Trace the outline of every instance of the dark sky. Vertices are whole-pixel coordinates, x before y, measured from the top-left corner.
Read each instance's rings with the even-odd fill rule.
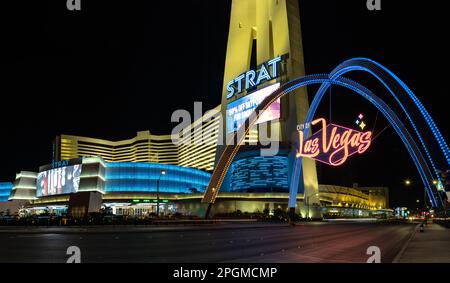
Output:
[[[170,121],[171,112],[180,108],[192,110],[194,101],[202,101],[205,110],[218,105],[220,100],[231,1],[209,0],[161,1],[82,1],[82,12],[67,11],[64,0],[14,1],[1,5],[6,16],[1,18],[1,65],[2,71],[0,89],[2,99],[0,153],[2,157],[0,180],[13,180],[15,173],[21,170],[37,170],[38,166],[51,162],[51,143],[55,135],[63,133],[118,140],[133,137],[136,131],[149,129],[154,134],[168,134],[174,126]],[[432,115],[447,141],[449,136],[448,121],[448,104],[445,99],[449,94],[446,75],[449,61],[448,28],[449,22],[447,1],[422,1],[418,3],[406,0],[382,1],[382,11],[368,12],[365,0],[300,0],[305,63],[307,74],[329,72],[339,63],[348,58],[360,56],[372,58],[390,69],[409,85]],[[320,183],[348,185],[356,182],[363,186],[385,185],[391,188],[391,204],[412,206],[417,198],[423,199],[423,190],[414,166],[392,128],[388,127],[375,140],[372,147],[365,155],[351,158],[346,165],[338,169],[319,166]],[[365,113],[367,123],[377,134],[389,124],[380,115],[375,125],[376,110],[366,102],[346,90],[332,88],[332,122],[349,125],[360,112]],[[352,76],[376,92],[385,91],[369,78]],[[329,118],[329,101],[325,99],[317,115]],[[406,188],[402,183],[405,178],[412,179],[412,186]],[[309,88],[310,97],[315,89]]]

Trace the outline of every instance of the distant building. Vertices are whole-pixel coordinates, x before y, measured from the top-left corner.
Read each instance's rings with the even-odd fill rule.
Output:
[[[0,215],[12,215],[16,214],[19,209],[20,208],[28,204],[29,204],[29,199],[31,198],[27,197],[28,199],[24,199],[10,200],[12,193],[13,195],[16,191],[15,186],[16,188],[16,182],[13,183],[9,182],[4,182],[0,183]],[[34,185],[34,189],[35,191],[35,187]]]
[[[372,205],[374,205],[374,208],[380,209],[389,208],[389,189],[386,187],[362,187],[358,188],[360,191],[369,195],[369,200]]]

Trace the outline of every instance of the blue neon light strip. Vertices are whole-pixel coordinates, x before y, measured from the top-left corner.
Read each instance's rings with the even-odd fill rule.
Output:
[[[150,163],[119,162],[121,163],[108,163],[106,167],[106,192],[157,192],[157,181],[159,178],[159,191],[170,193],[192,193],[191,189],[195,189],[199,192],[203,192],[208,184],[210,179],[211,174],[197,169],[164,164]],[[162,175],[160,170],[166,170],[166,174]]]
[[[416,165],[421,164],[410,143],[405,135],[401,131],[400,125],[404,128],[402,124],[397,124],[394,119],[386,110],[390,110],[393,113],[391,109],[385,105],[384,107],[379,104],[374,100],[369,98],[368,93],[372,93],[361,85],[357,88],[351,85],[342,84],[341,82],[337,82],[337,84],[344,86],[351,89],[356,92],[364,96],[365,98],[370,100],[383,114],[394,128],[402,140],[404,144],[407,148],[410,155],[415,163],[424,184],[426,184],[427,192],[435,207],[437,204],[433,194],[432,193],[432,188],[430,188],[428,179],[423,171],[421,166]],[[429,165],[423,164],[427,167]],[[432,172],[427,168],[430,173]]]
[[[11,192],[13,188],[13,184],[10,182],[1,182],[0,185],[0,202],[4,202],[8,201]]]
[[[421,143],[424,149],[428,159],[429,160],[434,171],[437,177],[439,178],[439,175],[433,160],[423,139],[413,120],[410,115],[406,110],[406,109],[399,99],[388,85],[376,74],[369,69],[357,66],[353,66],[346,68],[342,69],[342,74],[343,74],[350,71],[357,70],[365,71],[371,74],[379,80],[393,96],[400,106],[405,113]]]
[[[340,67],[350,64],[358,64],[357,60],[359,60],[372,63],[390,75],[403,89],[407,93],[421,113],[434,136],[441,150],[444,154],[445,159],[448,165],[450,165],[450,151],[437,126],[429,114],[420,101],[411,90],[407,87],[405,83],[389,70],[377,62],[367,58],[355,58],[344,62],[332,72],[333,76],[331,77],[339,76],[347,72],[355,70],[359,70],[367,72],[371,74],[379,80],[389,91],[401,107],[406,114],[420,141],[435,174],[436,179],[440,180],[440,176],[434,162],[422,137],[413,120],[403,105],[398,97],[380,76],[377,75],[374,71],[367,67],[359,65],[353,65],[345,67]]]

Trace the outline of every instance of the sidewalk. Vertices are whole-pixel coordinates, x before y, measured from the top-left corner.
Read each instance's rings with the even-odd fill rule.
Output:
[[[409,242],[404,250],[400,254],[398,259],[393,262],[402,263],[450,263],[450,229],[447,229],[437,224],[431,224],[431,223],[424,227],[424,232],[420,232],[418,229]]]

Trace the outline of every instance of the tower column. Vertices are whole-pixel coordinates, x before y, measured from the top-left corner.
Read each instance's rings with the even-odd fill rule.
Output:
[[[226,117],[227,104],[231,102],[233,98],[227,99],[227,83],[250,69],[251,65],[252,45],[256,40],[256,64],[259,65],[281,55],[288,54],[287,64],[282,83],[305,74],[298,0],[233,0],[232,4],[225,67],[221,105],[222,117]],[[282,100],[282,116],[280,120],[271,122],[271,133],[275,133],[278,141],[285,142],[293,142],[297,124],[303,124],[309,107],[306,87],[295,91],[295,95],[291,95],[287,98]],[[319,204],[317,175],[315,161],[306,158],[303,160],[302,175],[303,181],[297,191],[307,196],[310,204]],[[292,171],[293,158],[295,158],[295,148],[292,147],[288,170]],[[216,164],[224,148],[219,146],[216,153]],[[321,217],[314,213],[312,208],[309,215],[313,217]],[[295,207],[296,199],[289,201]],[[226,121],[222,130],[226,133]]]

